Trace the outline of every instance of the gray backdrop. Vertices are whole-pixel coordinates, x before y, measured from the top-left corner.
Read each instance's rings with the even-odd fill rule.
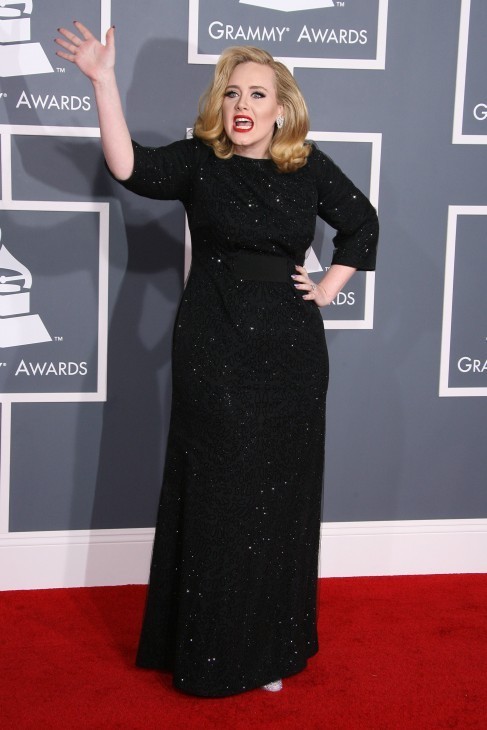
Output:
[[[214,70],[209,56],[245,39],[207,39],[207,27],[242,26],[242,33],[269,31],[263,42],[251,41],[287,58],[309,104],[312,131],[382,135],[379,200],[381,237],[372,328],[340,328],[340,320],[363,318],[364,275],[352,281],[353,303],[334,305],[334,327],[328,332],[331,366],[323,521],[352,521],[487,517],[485,400],[487,375],[485,272],[487,227],[487,206],[485,179],[487,152],[482,144],[452,144],[461,0],[389,0],[387,26],[384,13],[387,3],[380,3],[381,31],[387,42],[385,68],[372,67],[377,56],[379,3],[348,0],[331,8],[298,12],[267,9],[227,0],[200,0],[200,26],[189,33],[198,42],[199,63],[188,63],[188,3],[152,0],[136,4],[95,0],[36,2],[31,19],[31,42],[41,43],[53,70],[39,75],[33,67],[22,77],[4,53],[0,93],[2,187],[1,242],[33,275],[29,313],[40,315],[52,341],[11,346],[5,338],[0,352],[3,401],[13,392],[24,394],[11,402],[11,449],[1,457],[10,460],[9,528],[10,532],[153,526],[161,479],[171,398],[170,359],[173,321],[183,286],[184,248],[184,212],[179,204],[141,199],[116,186],[105,172],[98,140],[88,134],[96,124],[91,85],[53,53],[54,28],[79,16],[98,32],[104,17],[116,24],[118,75],[129,126],[138,141],[156,146],[183,137],[194,120],[198,98]],[[485,59],[486,6],[483,0],[472,0],[462,132],[487,137],[487,119],[479,119],[478,104],[486,106]],[[367,193],[371,193],[371,144],[330,139],[319,143]],[[97,213],[63,211],[63,203],[110,202],[108,302],[100,292],[99,247],[103,238]],[[97,306],[108,319],[107,401],[103,403],[104,371],[95,368],[106,344],[97,329]],[[329,261],[331,232],[319,225],[314,250],[323,267]],[[365,32],[363,45],[335,42],[331,29],[341,29]],[[50,375],[15,374],[20,362],[55,364]],[[59,374],[60,362],[88,363],[86,376]],[[447,233],[456,245],[448,264],[452,290],[444,299]],[[0,21],[0,53],[29,41],[6,40]],[[35,402],[37,393],[65,394],[58,402]],[[290,28],[281,46],[270,35],[270,28]],[[460,205],[456,228],[448,230],[448,209]],[[308,37],[321,28],[318,42],[295,40],[306,24]],[[447,376],[447,394],[439,395],[441,357]],[[40,201],[49,201],[49,211],[38,210]],[[87,403],[80,394],[98,393]],[[292,64],[299,50],[303,62]]]

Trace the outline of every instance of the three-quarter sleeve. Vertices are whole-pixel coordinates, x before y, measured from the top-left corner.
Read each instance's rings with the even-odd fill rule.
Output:
[[[127,189],[141,196],[163,200],[178,200],[185,202],[188,198],[191,191],[193,176],[202,152],[202,143],[194,139],[177,141],[166,146],[156,147],[145,147],[132,140],[134,152],[134,166],[131,176],[125,180],[119,180],[112,175],[113,178]]]
[[[375,269],[379,227],[376,211],[368,199],[352,182],[330,158],[315,147],[309,157],[312,158],[316,176],[318,193],[317,213],[324,221],[338,231],[333,239],[334,251],[332,263],[345,265],[366,271]]]

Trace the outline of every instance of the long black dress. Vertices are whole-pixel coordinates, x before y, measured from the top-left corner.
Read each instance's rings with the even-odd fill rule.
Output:
[[[378,218],[369,202],[329,158],[314,147],[306,165],[294,173],[279,173],[272,161],[235,156],[220,161],[208,146],[193,138],[161,148],[143,148],[135,143],[135,169],[125,186],[138,194],[155,198],[181,200],[186,208],[192,239],[192,267],[177,315],[173,345],[173,399],[165,471],[154,545],[146,612],[137,659],[138,666],[172,671],[176,688],[201,696],[227,696],[300,672],[317,649],[316,600],[328,362],[321,310],[296,290],[290,277],[313,240],[317,214],[336,228],[334,262],[362,269],[374,269]]]

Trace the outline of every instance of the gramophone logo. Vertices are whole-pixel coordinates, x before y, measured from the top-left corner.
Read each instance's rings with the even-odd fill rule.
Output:
[[[31,42],[31,16],[33,9],[33,0],[26,0],[22,3],[15,0],[0,0],[0,77],[7,77],[48,73],[54,72],[53,68],[39,42]]]
[[[30,313],[30,292],[32,285],[32,276],[29,270],[12,255],[1,242],[1,230],[0,232],[0,348],[5,348],[45,342],[52,340],[39,315]]]
[[[292,12],[308,10],[319,9],[334,7],[334,0],[239,0],[240,4],[250,5],[261,8],[287,12]]]

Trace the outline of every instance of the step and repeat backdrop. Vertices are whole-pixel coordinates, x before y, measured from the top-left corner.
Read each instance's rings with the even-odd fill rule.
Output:
[[[58,545],[97,535],[114,542],[154,524],[163,466],[171,396],[170,367],[172,326],[192,254],[183,209],[176,203],[144,200],[117,187],[104,170],[92,87],[76,68],[55,55],[56,29],[79,19],[99,35],[116,25],[117,73],[132,137],[145,144],[165,144],[189,135],[200,95],[208,83],[218,56],[227,45],[261,45],[289,65],[309,104],[312,138],[371,197],[382,223],[377,273],[358,273],[323,315],[332,357],[323,522],[487,519],[485,412],[487,389],[487,186],[487,90],[485,85],[487,6],[483,0],[217,0],[150,0],[137,4],[102,0],[0,1],[0,546],[22,550],[48,538]],[[333,231],[320,221],[306,262],[317,280],[331,261]]]

